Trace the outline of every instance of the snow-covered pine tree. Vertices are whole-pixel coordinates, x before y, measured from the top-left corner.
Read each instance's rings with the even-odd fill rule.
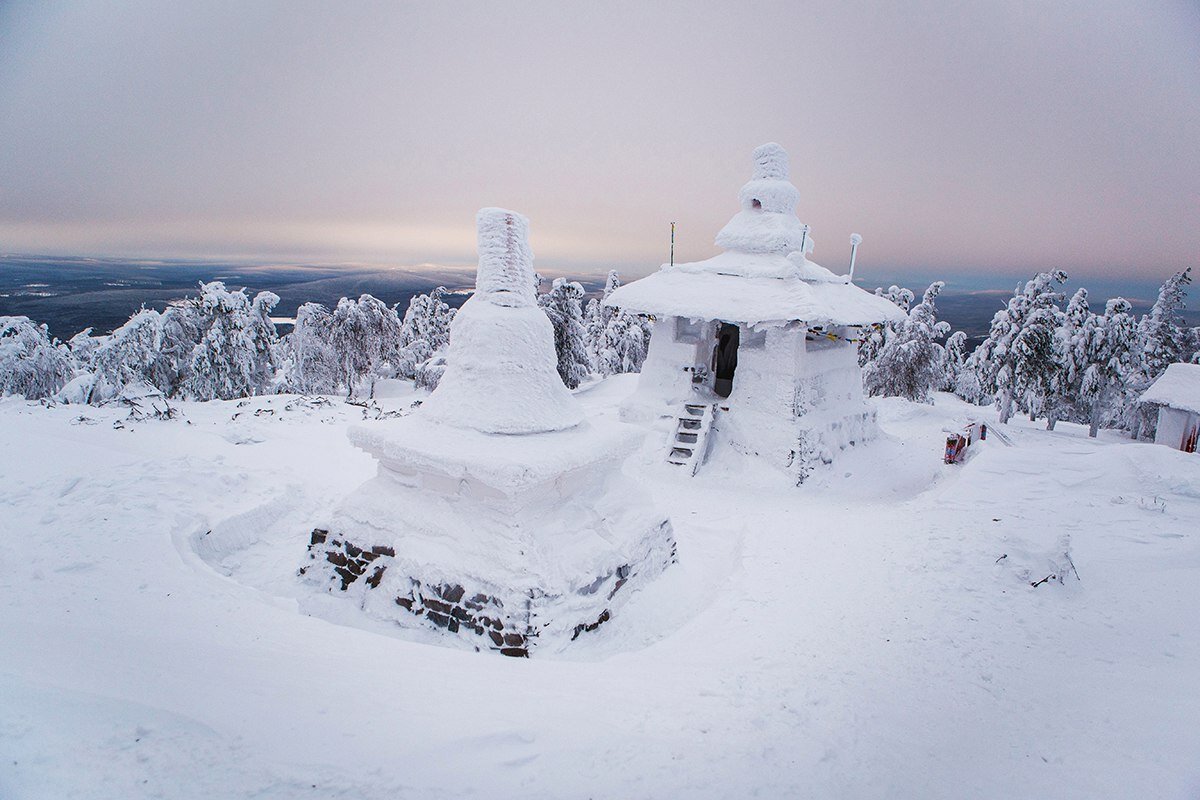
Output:
[[[897,324],[889,322],[863,329],[858,346],[858,359],[860,367],[864,367],[876,359]],[[893,285],[886,290],[880,287],[875,290],[874,295],[888,299],[907,313],[914,298],[914,294],[911,290]]]
[[[271,292],[260,292],[251,300],[243,290],[228,291],[222,282],[216,281],[202,285],[199,306],[209,325],[194,350],[183,389],[185,396],[196,400],[229,399],[265,393],[270,389],[274,375],[274,347],[278,335],[268,315],[280,298]]]
[[[402,322],[400,336],[401,348],[397,356],[395,366],[397,376],[417,380],[419,369],[424,362],[445,350],[449,346],[450,325],[456,313],[444,300],[447,290],[439,286],[427,295],[416,295],[411,298]],[[425,370],[422,374],[441,376],[440,372]],[[436,386],[437,380],[421,379]]]
[[[1031,356],[1035,351],[1032,340],[1025,343],[1029,350],[1019,353],[1015,345],[1031,314],[1038,310],[1055,307],[1062,297],[1055,287],[1066,281],[1066,273],[1059,270],[1039,274],[1025,284],[1019,284],[1004,309],[997,312],[993,318],[988,336],[972,354],[968,364],[977,376],[983,397],[993,397],[999,411],[1000,422],[1006,423],[1013,413],[1014,403],[1021,400],[1020,393],[1035,376],[1036,362]],[[1040,327],[1045,325],[1045,314],[1040,314],[1036,324]],[[1017,373],[1019,361],[1025,371],[1020,377]]]
[[[938,281],[930,285],[924,294],[921,302],[910,310],[907,318],[890,331],[876,357],[863,370],[864,389],[871,395],[898,396],[917,402],[930,402],[929,393],[939,387],[942,380],[945,355],[943,348],[936,341],[949,333],[949,324],[936,320],[936,297],[944,286],[944,282]]]
[[[73,375],[75,365],[68,348],[50,336],[46,325],[38,325],[25,316],[0,316],[0,396],[18,394],[28,399],[39,399],[53,395],[61,389]]]
[[[590,300],[584,315],[585,336],[589,355],[595,371],[604,376],[633,372],[639,372],[647,354],[651,325],[648,319],[603,304],[608,298],[621,285],[617,271],[609,271],[602,298]]]
[[[1169,364],[1189,360],[1193,352],[1191,332],[1184,326],[1181,313],[1185,308],[1185,287],[1191,283],[1190,267],[1175,274],[1162,285],[1155,303],[1149,313],[1142,317],[1139,324],[1146,385],[1161,375]]]
[[[88,370],[92,369],[92,359],[95,351],[104,338],[92,336],[93,328],[89,327],[76,334],[68,341],[67,346],[72,358],[75,362],[77,369]]]
[[[160,352],[164,369],[171,377],[171,389],[166,393],[172,397],[184,395],[186,382],[190,374],[192,358],[198,345],[212,323],[212,312],[205,309],[202,301],[204,286],[201,282],[199,296],[186,298],[170,304],[161,314],[160,329]]]
[[[360,382],[369,377],[365,390],[368,396],[373,395],[374,379],[387,372],[385,365],[394,365],[398,362],[401,343],[401,322],[395,310],[369,294],[364,294],[357,300],[342,297],[333,313],[331,324],[331,341],[338,366],[340,379],[351,397],[358,396]]]
[[[310,302],[302,305],[297,309],[295,327],[284,339],[284,352],[286,360],[284,384],[286,390],[304,394],[331,394],[338,391],[340,374],[338,360],[331,340],[333,316],[329,310],[320,304]]]
[[[95,402],[105,400],[117,394],[127,385],[147,383],[167,395],[172,391],[172,375],[162,356],[161,343],[162,316],[155,310],[143,308],[132,316],[127,322],[99,341],[92,352],[91,361],[95,376],[88,402]]]
[[[1058,305],[1062,300],[1062,294],[1052,290],[1044,290],[1032,296],[1025,322],[1013,343],[1014,392],[1020,407],[1027,413],[1032,421],[1044,412],[1048,399],[1052,397],[1056,376],[1061,367],[1055,345],[1055,334],[1061,323],[1062,314]]]
[[[1055,332],[1054,343],[1058,368],[1051,379],[1051,389],[1045,408],[1048,430],[1053,430],[1060,419],[1083,422],[1088,420],[1088,411],[1080,407],[1079,400],[1083,375],[1089,365],[1089,332],[1094,326],[1094,314],[1090,311],[1087,288],[1080,287],[1073,295],[1061,317],[1061,323]]]
[[[582,286],[576,282],[569,282],[564,278],[556,278],[549,292],[538,296],[538,302],[552,323],[560,377],[568,388],[574,389],[590,374],[592,367],[586,345],[585,330],[583,325],[581,299],[585,295]]]
[[[966,333],[962,331],[955,331],[948,337],[944,346],[945,357],[940,390],[950,392],[957,392],[959,388],[960,378],[963,373],[968,356],[967,347],[968,343]]]
[[[1103,316],[1092,315],[1088,318],[1082,334],[1088,363],[1080,384],[1080,402],[1086,411],[1090,437],[1095,437],[1100,427],[1122,427],[1128,424],[1137,402],[1136,380],[1141,371],[1142,356],[1137,324],[1130,313],[1130,304],[1123,298],[1115,298],[1108,301]]]

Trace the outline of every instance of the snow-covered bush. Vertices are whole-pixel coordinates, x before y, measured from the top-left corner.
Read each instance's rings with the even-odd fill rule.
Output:
[[[2,316],[0,320],[0,395],[20,394],[29,399],[38,399],[54,395],[70,380],[74,371],[74,362],[67,347],[51,337],[46,326],[33,323],[27,316]]]

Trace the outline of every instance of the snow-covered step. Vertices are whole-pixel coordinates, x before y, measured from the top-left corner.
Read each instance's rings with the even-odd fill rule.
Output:
[[[714,407],[708,404],[686,403],[677,417],[677,424],[666,459],[668,463],[686,468],[690,475],[694,475],[705,460],[707,452],[707,437],[711,427],[715,411]]]

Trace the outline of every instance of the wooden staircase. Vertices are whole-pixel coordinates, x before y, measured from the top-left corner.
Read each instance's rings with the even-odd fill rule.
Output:
[[[707,438],[711,429],[715,411],[715,405],[699,403],[685,403],[677,419],[677,424],[671,443],[671,447],[666,459],[668,463],[684,467],[690,476],[694,476],[707,456]]]

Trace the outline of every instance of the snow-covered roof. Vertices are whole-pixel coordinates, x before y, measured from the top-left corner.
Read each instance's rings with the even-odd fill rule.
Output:
[[[847,276],[837,275],[807,259],[813,243],[807,229],[794,214],[800,194],[788,179],[787,153],[778,144],[770,143],[755,149],[753,176],[738,195],[742,208],[719,233],[715,243],[726,251],[705,261],[662,266],[659,272],[619,288],[605,302],[632,312],[751,323],[797,321],[834,325],[863,325],[902,319],[905,313],[892,303],[851,284]]]
[[[1141,396],[1141,401],[1159,404],[1200,414],[1200,364],[1174,363],[1168,366],[1166,370]]]
[[[807,280],[800,278],[747,277],[711,272],[691,272],[678,268],[665,268],[661,271],[625,285],[613,292],[606,303],[634,313],[676,316],[687,318],[749,323],[800,321],[824,325],[867,325],[879,322],[903,320],[904,312],[891,302],[844,281]],[[814,271],[825,269],[810,263]]]

